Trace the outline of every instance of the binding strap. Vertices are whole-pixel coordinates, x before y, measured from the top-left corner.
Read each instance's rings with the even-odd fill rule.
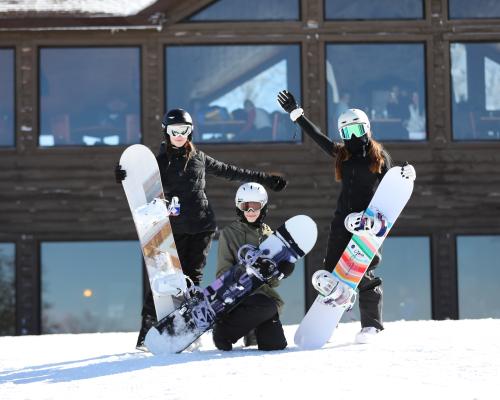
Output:
[[[305,254],[287,230],[283,224],[281,227],[276,230],[290,246],[295,253],[301,258],[305,256]]]

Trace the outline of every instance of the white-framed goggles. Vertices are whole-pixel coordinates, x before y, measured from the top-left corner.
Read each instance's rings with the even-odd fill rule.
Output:
[[[256,211],[258,211],[262,209],[262,203],[258,201],[248,201],[246,202],[242,202],[238,203],[237,207],[242,211],[245,212],[247,212],[251,210],[255,212]]]
[[[361,137],[369,132],[364,124],[360,124],[354,123],[356,124],[351,124],[344,127],[340,129],[340,135],[343,140],[350,140],[352,136]]]
[[[192,125],[184,124],[176,124],[174,125],[167,125],[166,129],[166,133],[172,137],[181,136],[187,137],[188,136],[192,133]]]

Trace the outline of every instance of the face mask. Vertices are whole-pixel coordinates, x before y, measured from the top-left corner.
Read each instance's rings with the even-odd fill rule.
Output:
[[[365,154],[369,139],[367,135],[364,135],[361,137],[352,136],[350,140],[345,140],[344,143],[346,148],[350,153],[354,155],[361,154]]]

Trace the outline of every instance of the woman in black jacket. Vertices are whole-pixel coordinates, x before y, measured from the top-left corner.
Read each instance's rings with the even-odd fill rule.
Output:
[[[370,202],[380,181],[391,166],[391,158],[380,143],[373,139],[368,118],[363,111],[356,109],[349,109],[340,115],[338,121],[338,127],[343,143],[335,143],[326,136],[308,119],[304,115],[303,110],[299,107],[291,93],[285,90],[278,94],[278,102],[286,112],[290,113],[290,118],[300,126],[304,132],[314,140],[326,154],[335,159],[335,179],[341,182],[342,187],[334,217],[331,223],[326,254],[324,261],[324,269],[332,271],[335,267],[353,234],[344,227],[344,221],[349,214],[364,211]],[[374,269],[380,261],[381,257],[380,251],[372,261],[368,270],[358,286],[362,330],[357,336],[357,342],[368,342],[374,334],[383,329],[381,308],[382,304],[382,296],[381,279],[374,276]],[[410,165],[406,165],[401,172],[403,176],[409,179],[415,179],[415,169]]]
[[[193,121],[189,113],[181,109],[172,109],[163,117],[162,128],[165,140],[162,144],[157,160],[159,166],[165,198],[170,201],[174,196],[178,196],[181,209],[180,215],[170,218],[178,255],[184,272],[196,286],[201,282],[203,271],[208,253],[216,228],[215,215],[205,193],[206,182],[205,178],[206,174],[210,174],[233,181],[252,181],[260,183],[275,191],[283,190],[287,183],[285,179],[280,176],[240,168],[217,160],[197,149],[192,142]],[[156,313],[151,290],[147,290],[142,312],[142,326],[136,347],[142,347],[145,335],[149,329],[156,321]],[[121,182],[125,178],[126,172],[118,166],[115,172],[117,182]]]

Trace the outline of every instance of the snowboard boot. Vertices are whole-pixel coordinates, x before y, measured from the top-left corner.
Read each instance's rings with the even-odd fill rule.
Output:
[[[247,347],[252,346],[256,346],[257,344],[257,338],[254,330],[251,330],[248,334],[244,336],[243,340],[244,342],[244,346]]]
[[[148,315],[144,315],[142,318],[142,322],[140,331],[138,337],[136,346],[136,350],[147,351],[147,348],[146,348],[144,343],[145,337],[147,333],[152,326],[156,324],[157,320],[155,316]]]
[[[356,335],[355,342],[359,344],[365,344],[372,343],[376,340],[378,339],[377,335],[380,331],[380,330],[374,327],[365,327],[361,329],[361,331]]]
[[[226,338],[221,336],[218,328],[216,325],[213,329],[212,334],[214,344],[217,348],[217,349],[225,351],[231,351],[232,349],[232,344],[230,340]]]

